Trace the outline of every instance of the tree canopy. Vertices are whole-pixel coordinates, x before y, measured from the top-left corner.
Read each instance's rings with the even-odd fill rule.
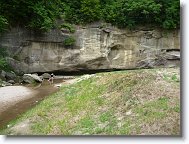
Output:
[[[142,25],[149,24],[156,25],[162,28],[169,29],[179,28],[180,22],[180,0],[53,0],[55,1],[49,0],[0,0],[0,32],[6,29],[7,26],[19,25],[24,26],[31,29],[38,30],[46,31],[54,27],[56,19],[62,19],[67,22],[77,24],[85,24],[101,20],[112,24],[121,28],[127,27],[131,28],[138,25]]]

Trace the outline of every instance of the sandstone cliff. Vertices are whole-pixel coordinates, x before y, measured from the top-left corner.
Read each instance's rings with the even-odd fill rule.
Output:
[[[9,53],[8,62],[14,67],[17,72],[29,73],[36,72],[45,72],[68,71],[97,70],[126,69],[131,69],[145,67],[156,67],[161,66],[170,67],[179,65],[180,55],[180,37],[179,30],[174,30],[168,31],[150,28],[139,28],[135,30],[121,29],[123,30],[110,26],[102,26],[98,24],[90,25],[83,27],[75,26],[76,30],[74,34],[58,29],[53,29],[49,32],[42,34],[38,34],[22,28],[14,28],[0,37],[0,46],[8,49]],[[71,34],[76,40],[75,46],[65,47],[63,41]]]

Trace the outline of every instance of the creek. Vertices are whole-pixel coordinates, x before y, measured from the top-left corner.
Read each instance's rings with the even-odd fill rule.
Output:
[[[22,100],[12,105],[6,109],[4,111],[0,112],[0,128],[3,128],[7,126],[7,125],[10,121],[15,119],[19,117],[19,115],[23,114],[25,112],[35,106],[46,97],[58,91],[60,89],[56,86],[54,85],[62,84],[64,80],[61,78],[57,78],[59,79],[54,79],[54,83],[53,84],[49,84],[49,83],[46,79],[42,82],[44,83],[39,84],[36,86],[35,87],[30,85],[24,85],[24,87],[30,88],[32,92],[33,90],[32,96],[31,96],[27,99]]]

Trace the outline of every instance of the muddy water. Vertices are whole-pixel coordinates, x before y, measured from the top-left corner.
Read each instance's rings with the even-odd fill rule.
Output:
[[[52,84],[51,86],[47,80],[46,80],[41,84],[34,87],[27,85],[25,86],[37,92],[38,93],[31,96],[33,97],[26,100],[21,101],[10,107],[1,113],[0,114],[0,128],[3,128],[7,126],[8,122],[16,118],[21,114],[25,112],[33,107],[37,104],[47,96],[58,91],[58,88],[54,86],[54,84],[62,83],[63,81],[63,79],[55,79],[54,82],[53,86]]]

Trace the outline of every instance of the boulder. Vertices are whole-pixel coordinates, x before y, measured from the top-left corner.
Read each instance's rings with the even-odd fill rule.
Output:
[[[30,83],[30,84],[34,82],[42,82],[41,78],[38,76],[34,74],[24,74],[23,77],[23,81],[26,83]]]
[[[1,79],[5,81],[8,80],[14,80],[18,77],[16,75],[13,71],[9,72],[6,72],[2,70],[0,76]]]
[[[34,73],[31,75],[35,75],[38,76],[38,73]]]
[[[11,80],[16,79],[16,74],[12,71],[10,72],[6,72],[6,78],[7,80]]]
[[[44,79],[47,79],[51,77],[52,76],[48,73],[45,73],[41,75]]]
[[[9,80],[8,83],[13,84],[15,84],[15,81],[13,80]]]
[[[2,87],[7,86],[12,86],[12,84],[5,81],[3,81],[1,85]]]
[[[42,81],[44,80],[43,76],[39,76]]]
[[[4,80],[5,82],[6,78],[6,72],[2,70],[0,75],[0,79]]]

